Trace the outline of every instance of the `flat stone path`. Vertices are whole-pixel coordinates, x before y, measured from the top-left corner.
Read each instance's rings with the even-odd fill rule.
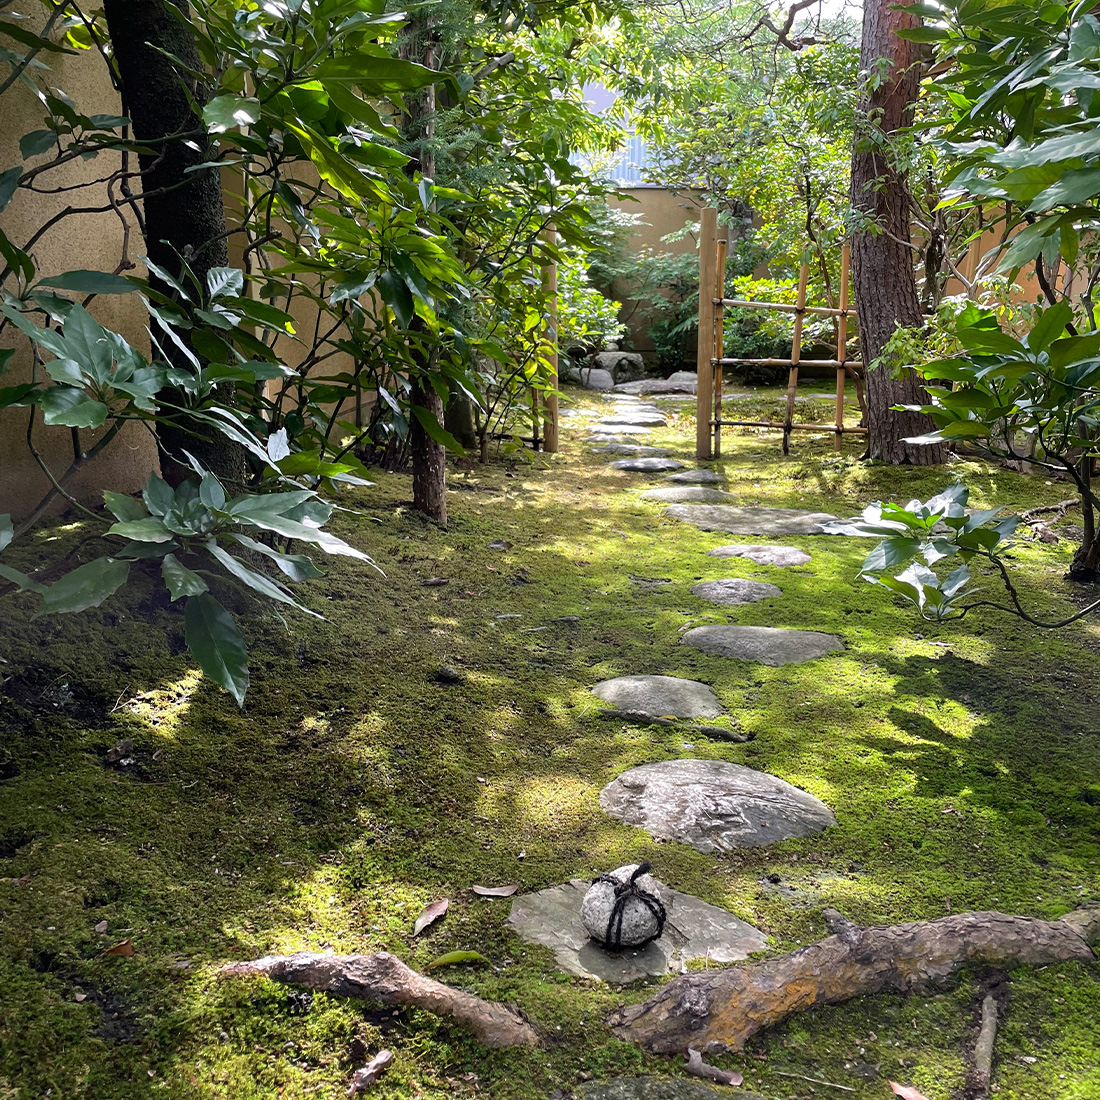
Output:
[[[619,985],[663,976],[672,971],[678,972],[686,961],[708,957],[716,963],[732,963],[764,948],[768,943],[763,933],[731,913],[657,882],[658,891],[669,917],[663,936],[641,947],[610,952],[592,942],[580,918],[581,903],[590,883],[583,879],[573,879],[567,883],[514,898],[507,924],[526,942],[541,944],[553,949],[557,965],[566,973]]]
[[[665,510],[666,516],[688,522],[705,531],[720,531],[737,535],[758,535],[825,534],[819,525],[838,519],[831,514],[793,509],[700,504],[674,504]]]
[[[676,485],[678,486],[664,486],[647,490],[641,494],[642,499],[655,500],[665,502],[722,502],[736,499],[733,495],[720,490],[704,486]]]
[[[804,663],[843,649],[843,642],[834,635],[815,631],[755,626],[711,625],[696,627],[686,632],[681,639],[682,643],[696,648],[709,655],[756,661],[774,667],[790,664]]]
[[[629,410],[620,410],[600,418],[599,424],[610,427],[629,426],[656,427],[663,427],[667,424],[664,415],[657,411],[652,413],[642,410],[636,412]]]
[[[684,484],[719,484],[724,481],[723,477],[715,471],[707,469],[686,469],[669,477],[668,481]]]
[[[739,1088],[734,1092],[727,1088],[720,1090],[686,1078],[634,1077],[618,1079],[606,1082],[594,1082],[580,1087],[576,1094],[579,1100],[731,1100],[765,1100],[759,1094],[747,1092]]]
[[[660,472],[677,470],[682,468],[684,464],[674,459],[662,457],[634,457],[622,459],[609,463],[609,467],[617,470],[641,472]]]
[[[708,556],[723,558],[734,558],[741,557],[762,565],[771,565],[781,567],[787,567],[805,564],[811,561],[811,555],[797,548],[781,545],[731,545],[719,547],[707,551]]]
[[[752,580],[737,578],[725,578],[698,583],[691,588],[692,594],[720,605],[729,606],[739,606],[781,596],[783,591],[774,584]]]
[[[605,425],[600,423],[591,426],[589,430],[596,434],[587,438],[589,442],[600,442],[602,435],[604,441],[630,442],[629,436],[643,435],[651,433],[652,429],[645,426]]]
[[[709,687],[699,682],[681,678],[659,675],[632,675],[599,682],[590,690],[599,698],[621,711],[652,717],[703,718],[715,718],[727,712]]]
[[[817,798],[775,776],[739,765],[717,760],[681,759],[643,765],[628,770],[604,788],[598,799],[606,812],[627,824],[641,827],[656,839],[681,841],[706,854],[766,846],[783,840],[814,835],[837,823],[831,810]]]
[[[626,455],[641,456],[654,456],[667,457],[670,453],[668,449],[664,448],[635,444],[614,442],[596,446],[591,449],[597,452]]]

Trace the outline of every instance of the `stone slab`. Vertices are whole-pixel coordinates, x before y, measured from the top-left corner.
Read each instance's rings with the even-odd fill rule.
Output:
[[[616,429],[623,426],[646,427],[664,427],[666,423],[664,415],[659,412],[651,413],[644,410],[637,412],[630,410],[623,410],[610,413],[600,418],[598,424]]]
[[[713,718],[726,713],[725,709],[709,687],[696,681],[661,675],[633,675],[602,681],[591,689],[596,696],[619,710],[654,717],[701,718]]]
[[[648,434],[653,430],[649,427],[643,426],[610,426],[598,422],[589,429],[595,434],[613,437],[631,436]]]
[[[632,768],[607,785],[598,797],[605,812],[627,824],[641,827],[656,839],[681,841],[708,855],[742,848],[763,847],[789,838],[811,836],[835,824],[835,817],[829,808],[813,796],[772,775],[725,761],[685,759],[664,761]]]
[[[580,878],[567,883],[514,898],[507,923],[526,942],[542,944],[552,949],[558,966],[566,973],[619,985],[661,977],[672,971],[679,972],[684,962],[709,956],[713,962],[729,963],[739,961],[767,946],[764,934],[731,913],[658,882],[659,893],[668,915],[664,935],[641,948],[609,952],[591,940],[580,918],[581,905],[590,883]]]
[[[670,453],[668,449],[664,448],[635,444],[614,442],[592,447],[595,452],[614,454],[636,456],[667,457]]]
[[[705,531],[720,531],[737,535],[760,535],[825,534],[820,525],[837,520],[836,515],[795,509],[696,504],[674,504],[665,510],[665,515],[691,523]]]
[[[745,558],[758,564],[787,567],[805,564],[811,561],[811,555],[797,548],[783,545],[768,545],[751,544],[747,545],[729,545],[707,550],[708,555],[720,558]]]
[[[804,663],[844,649],[843,642],[834,635],[813,631],[755,626],[711,625],[693,628],[682,636],[681,641],[710,655],[755,661],[774,667],[790,664]]]
[[[702,486],[678,485],[676,486],[665,486],[648,490],[641,494],[642,499],[679,503],[688,502],[702,502],[717,503],[736,499],[733,494],[709,487]]]
[[[576,1094],[579,1100],[728,1100],[732,1096],[739,1100],[764,1100],[759,1094],[747,1092],[739,1088],[734,1094],[727,1088],[720,1091],[700,1082],[683,1078],[639,1077],[621,1078],[605,1082],[591,1082],[580,1087]]]
[[[678,372],[667,379],[647,379],[619,384],[615,388],[615,392],[633,395],[657,395],[675,393],[694,394],[696,390],[696,376],[689,372]]]
[[[678,470],[683,467],[683,463],[669,458],[661,457],[634,457],[621,459],[609,463],[610,468],[627,471],[642,472],[660,472]]]
[[[684,484],[693,484],[710,485],[723,483],[724,478],[718,472],[707,469],[686,469],[669,476],[668,481]]]
[[[691,588],[691,594],[724,606],[739,606],[781,596],[783,591],[777,586],[769,583],[739,578],[724,578],[698,583]]]
[[[611,391],[616,381],[611,372],[605,369],[581,368],[578,373],[581,385],[589,389],[604,391]]]

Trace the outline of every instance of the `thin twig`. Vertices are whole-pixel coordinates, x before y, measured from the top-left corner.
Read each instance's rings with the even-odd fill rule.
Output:
[[[799,1074],[775,1070],[770,1070],[773,1074],[790,1078],[795,1078],[844,1091],[853,1092],[857,1091],[855,1088]]]

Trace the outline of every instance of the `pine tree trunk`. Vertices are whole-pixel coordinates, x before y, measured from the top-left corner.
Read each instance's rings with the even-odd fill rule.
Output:
[[[154,263],[175,276],[181,272],[181,255],[204,285],[209,268],[227,265],[228,255],[222,184],[218,169],[191,170],[216,156],[207,141],[201,113],[208,91],[184,72],[166,54],[178,58],[186,67],[199,71],[203,68],[188,19],[190,10],[186,0],[179,0],[174,10],[162,0],[105,0],[104,9],[121,83],[123,98],[136,140],[150,142],[158,152],[141,156],[144,232],[147,254]],[[180,453],[185,448],[205,466],[232,483],[243,483],[248,476],[244,450],[215,434],[200,423],[191,420],[184,429],[158,425],[158,437],[169,456],[164,476],[180,481],[192,472]],[[186,358],[166,340],[166,355],[179,358],[175,365],[190,369]],[[172,296],[172,287],[150,274],[151,286]]]
[[[445,448],[431,439],[415,417],[411,423],[411,454],[413,470],[413,506],[443,525],[447,524],[445,464]],[[411,392],[411,401],[414,407],[420,407],[439,422],[443,422],[443,402],[427,381],[415,380]]]
[[[917,375],[906,368],[901,378],[894,378],[889,367],[870,368],[898,325],[921,329],[923,323],[914,270],[914,253],[910,245],[910,195],[906,178],[896,170],[886,145],[890,135],[912,124],[919,83],[919,47],[898,37],[895,31],[916,26],[920,20],[893,5],[893,0],[868,0],[864,7],[860,70],[876,75],[884,59],[891,64],[881,81],[869,81],[861,103],[862,132],[855,135],[851,171],[851,200],[854,208],[864,214],[874,227],[853,236],[852,251],[862,359],[866,367],[869,426],[869,457],[892,464],[932,465],[944,462],[944,446],[914,446],[901,440],[935,430],[930,418],[921,414],[891,411],[895,404],[928,404],[927,394]]]

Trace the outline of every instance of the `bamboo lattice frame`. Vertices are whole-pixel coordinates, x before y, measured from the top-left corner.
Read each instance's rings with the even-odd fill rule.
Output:
[[[721,427],[726,426],[751,426],[779,429],[783,431],[782,451],[789,454],[790,434],[797,430],[833,433],[835,450],[840,451],[844,434],[866,435],[866,427],[844,425],[844,398],[847,377],[853,378],[863,418],[866,422],[867,410],[861,375],[862,363],[848,359],[848,318],[851,313],[849,291],[850,247],[843,245],[839,305],[835,307],[807,306],[806,301],[809,268],[806,264],[801,265],[796,304],[757,302],[726,298],[724,280],[727,241],[717,239],[717,210],[707,209],[702,212],[700,251],[700,291],[697,406],[697,458],[704,459],[721,457]],[[737,365],[789,366],[785,416],[782,422],[723,419],[722,401],[723,367]],[[761,309],[795,314],[791,358],[742,359],[723,357],[725,308]],[[836,418],[833,424],[794,424],[793,415],[800,366],[833,368],[836,372]],[[805,315],[837,317],[837,352],[834,360],[801,360],[801,338]],[[711,296],[703,288],[712,288]]]

